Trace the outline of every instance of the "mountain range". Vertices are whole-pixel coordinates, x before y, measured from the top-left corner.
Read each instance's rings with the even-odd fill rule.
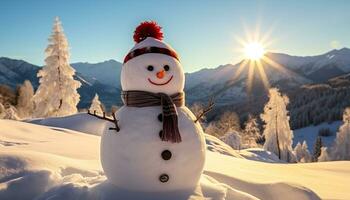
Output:
[[[218,109],[235,109],[239,112],[254,111],[254,109],[261,110],[263,104],[266,100],[266,91],[263,86],[263,82],[261,77],[258,72],[258,68],[253,69],[258,73],[253,73],[252,87],[248,88],[247,79],[249,72],[249,67],[243,67],[239,76],[237,74],[241,64],[246,61],[244,60],[236,64],[228,64],[219,66],[215,68],[205,68],[195,72],[185,74],[186,80],[186,99],[188,104],[199,102],[206,103],[210,97],[214,97]],[[335,77],[350,73],[350,48],[342,48],[342,49],[330,51],[321,55],[311,56],[293,56],[281,53],[276,53],[270,52],[265,54],[269,61],[262,61],[263,67],[270,86],[278,87],[284,92],[289,93],[305,85],[324,83]],[[122,64],[114,60],[109,60],[99,63],[94,63],[80,62],[71,64],[77,71],[75,78],[82,82],[82,86],[79,90],[81,97],[81,101],[78,106],[81,108],[87,107],[95,93],[98,93],[103,103],[108,107],[114,104],[120,104],[120,75]],[[13,88],[22,83],[26,79],[30,80],[35,88],[38,86],[38,79],[36,75],[40,67],[21,60],[17,60],[3,57],[0,60],[0,84],[6,84]]]
[[[81,63],[76,63],[71,66],[78,68],[77,72],[74,78],[82,83],[82,86],[78,90],[79,94],[81,95],[81,99],[78,105],[79,108],[87,108],[95,94],[98,93],[102,102],[103,102],[108,106],[121,103],[119,96],[120,92],[119,88],[109,83],[101,82],[93,76],[88,75],[95,72],[96,66],[103,66],[111,71],[105,71],[107,76],[112,76],[119,77],[118,74],[113,72],[113,69],[119,70],[120,68],[117,61],[108,61],[101,63],[97,64]],[[41,67],[29,63],[22,60],[18,60],[4,57],[0,57],[0,84],[7,85],[14,89],[21,84],[26,80],[30,80],[34,88],[36,90],[39,84],[39,80],[37,74]],[[102,80],[109,80],[104,77],[98,77]],[[78,72],[80,69],[83,73]],[[109,68],[110,65],[113,68]]]

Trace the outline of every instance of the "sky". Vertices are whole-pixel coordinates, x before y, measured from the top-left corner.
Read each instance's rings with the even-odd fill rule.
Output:
[[[58,0],[54,1],[40,0],[33,1],[7,0],[0,0],[0,56],[21,59],[34,64],[43,65],[45,57],[44,50],[48,44],[47,40],[50,34],[55,16],[60,16],[70,46],[71,62],[100,62],[111,59],[121,61],[134,44],[132,37],[135,27],[141,22],[147,20],[155,20],[163,27],[164,41],[171,45],[178,53],[186,72],[191,72],[206,68],[211,68],[230,63],[234,64],[240,61],[244,57],[241,51],[242,47],[237,38],[245,40],[249,36],[259,32],[261,36],[266,36],[268,45],[266,49],[271,51],[303,56],[321,54],[335,48],[350,47],[350,1],[342,0],[275,1],[251,0],[242,1],[228,0],[196,0],[168,0],[126,1]]]

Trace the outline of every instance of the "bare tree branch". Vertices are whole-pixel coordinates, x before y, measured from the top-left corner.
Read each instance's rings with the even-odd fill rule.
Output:
[[[208,105],[203,110],[200,114],[196,116],[196,120],[194,120],[195,123],[199,121],[203,116],[212,110],[214,105],[214,101],[212,97],[209,101]]]
[[[116,118],[115,113],[112,114],[113,118],[114,119],[111,119],[107,117],[106,116],[105,112],[103,112],[103,116],[100,116],[96,114],[96,111],[93,112],[95,113],[91,113],[89,109],[88,111],[88,114],[97,118],[100,119],[108,121],[114,123],[115,127],[116,128],[108,128],[111,130],[116,130],[116,132],[119,132],[120,130],[118,123],[118,120]]]

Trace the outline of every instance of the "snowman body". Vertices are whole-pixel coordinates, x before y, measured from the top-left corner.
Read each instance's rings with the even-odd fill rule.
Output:
[[[154,106],[133,107],[124,105],[117,111],[116,116],[120,129],[119,131],[108,129],[114,127],[113,123],[109,123],[102,135],[101,142],[101,163],[109,182],[120,188],[133,191],[156,192],[187,190],[192,190],[199,184],[199,180],[203,170],[205,158],[205,142],[203,132],[199,123],[194,123],[195,117],[189,109],[185,106],[176,107],[177,115],[177,125],[182,141],[163,141],[161,138],[163,126],[162,117],[163,111],[161,106]],[[142,24],[136,29],[134,38],[137,43],[130,51],[125,58],[121,73],[121,85],[123,91],[145,91],[156,94],[161,93],[169,96],[183,92],[185,81],[184,73],[176,53],[172,48],[161,40],[160,27],[153,22],[147,22]]]
[[[120,131],[110,130],[106,130],[102,137],[101,146],[101,162],[109,181],[118,187],[125,189],[132,190],[152,192],[158,192],[174,190],[186,190],[193,189],[197,184],[203,169],[205,157],[205,143],[202,130],[199,124],[192,122],[195,118],[188,108],[184,106],[177,108],[178,114],[178,124],[182,139],[181,143],[173,143],[162,141],[160,137],[162,128],[162,122],[160,121],[161,107],[148,107],[140,108],[124,106],[117,111],[116,115],[120,125]],[[109,127],[114,127],[111,123]]]

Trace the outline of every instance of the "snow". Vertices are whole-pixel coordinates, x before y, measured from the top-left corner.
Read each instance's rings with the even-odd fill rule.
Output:
[[[235,158],[208,152],[205,174],[215,178],[219,182],[227,184],[238,190],[251,194],[261,199],[300,199],[315,198],[311,192],[304,187],[309,188],[315,192],[323,199],[349,199],[350,195],[347,188],[347,184],[350,172],[350,162],[346,161],[298,164],[273,164],[253,161]]]
[[[52,128],[57,127],[62,128],[69,129],[90,134],[95,135],[100,135],[104,131],[105,127],[105,121],[100,120],[85,113],[80,113],[74,115],[63,117],[57,117],[42,119],[36,119],[25,121],[31,123],[40,125],[49,126]],[[205,134],[207,149],[210,151],[238,158],[243,158],[260,161],[267,162],[282,162],[275,155],[262,149],[258,148],[244,149],[245,150],[236,151],[219,139],[211,135]]]
[[[274,154],[270,152],[260,148],[249,148],[247,149],[241,150],[238,152],[240,156],[246,159],[256,161],[271,163],[284,163],[284,161],[282,161]]]
[[[26,121],[35,124],[62,128],[69,129],[94,135],[101,135],[105,128],[105,121],[102,121],[94,117],[89,115],[86,113],[78,113],[78,114],[62,117],[40,118],[28,120]]]
[[[225,145],[213,136],[207,136],[208,147],[214,151],[207,151],[205,170],[201,178],[201,187],[192,193],[178,192],[158,194],[154,193],[133,193],[116,188],[107,181],[101,168],[99,156],[99,147],[100,137],[71,130],[37,125],[28,123],[0,119],[0,199],[4,200],[11,199],[98,199],[129,199],[124,197],[136,197],[131,199],[200,199],[204,196],[214,199],[232,199],[236,200],[245,199],[264,199],[268,200],[279,199],[319,199],[316,194],[323,199],[350,199],[347,185],[350,174],[350,162],[346,161],[294,164],[283,164],[259,162],[245,159],[234,150]],[[259,150],[250,149],[245,152],[259,152]],[[69,122],[70,118],[65,118],[61,120]],[[264,151],[260,150],[263,156]]]
[[[218,152],[218,153],[226,155],[231,156],[238,158],[243,158],[238,152],[233,149],[228,145],[224,143],[224,142],[213,136],[205,134],[207,149],[208,150],[214,152]]]
[[[304,139],[305,140],[308,146],[308,150],[313,153],[313,147],[317,137],[319,129],[324,128],[329,128],[333,134],[334,135],[326,137],[322,137],[321,136],[323,145],[330,147],[333,143],[335,139],[338,129],[342,123],[342,121],[335,121],[331,123],[322,123],[316,126],[313,126],[313,125],[299,129],[293,130],[294,137],[293,140],[293,147],[295,147],[298,142],[303,143]]]

